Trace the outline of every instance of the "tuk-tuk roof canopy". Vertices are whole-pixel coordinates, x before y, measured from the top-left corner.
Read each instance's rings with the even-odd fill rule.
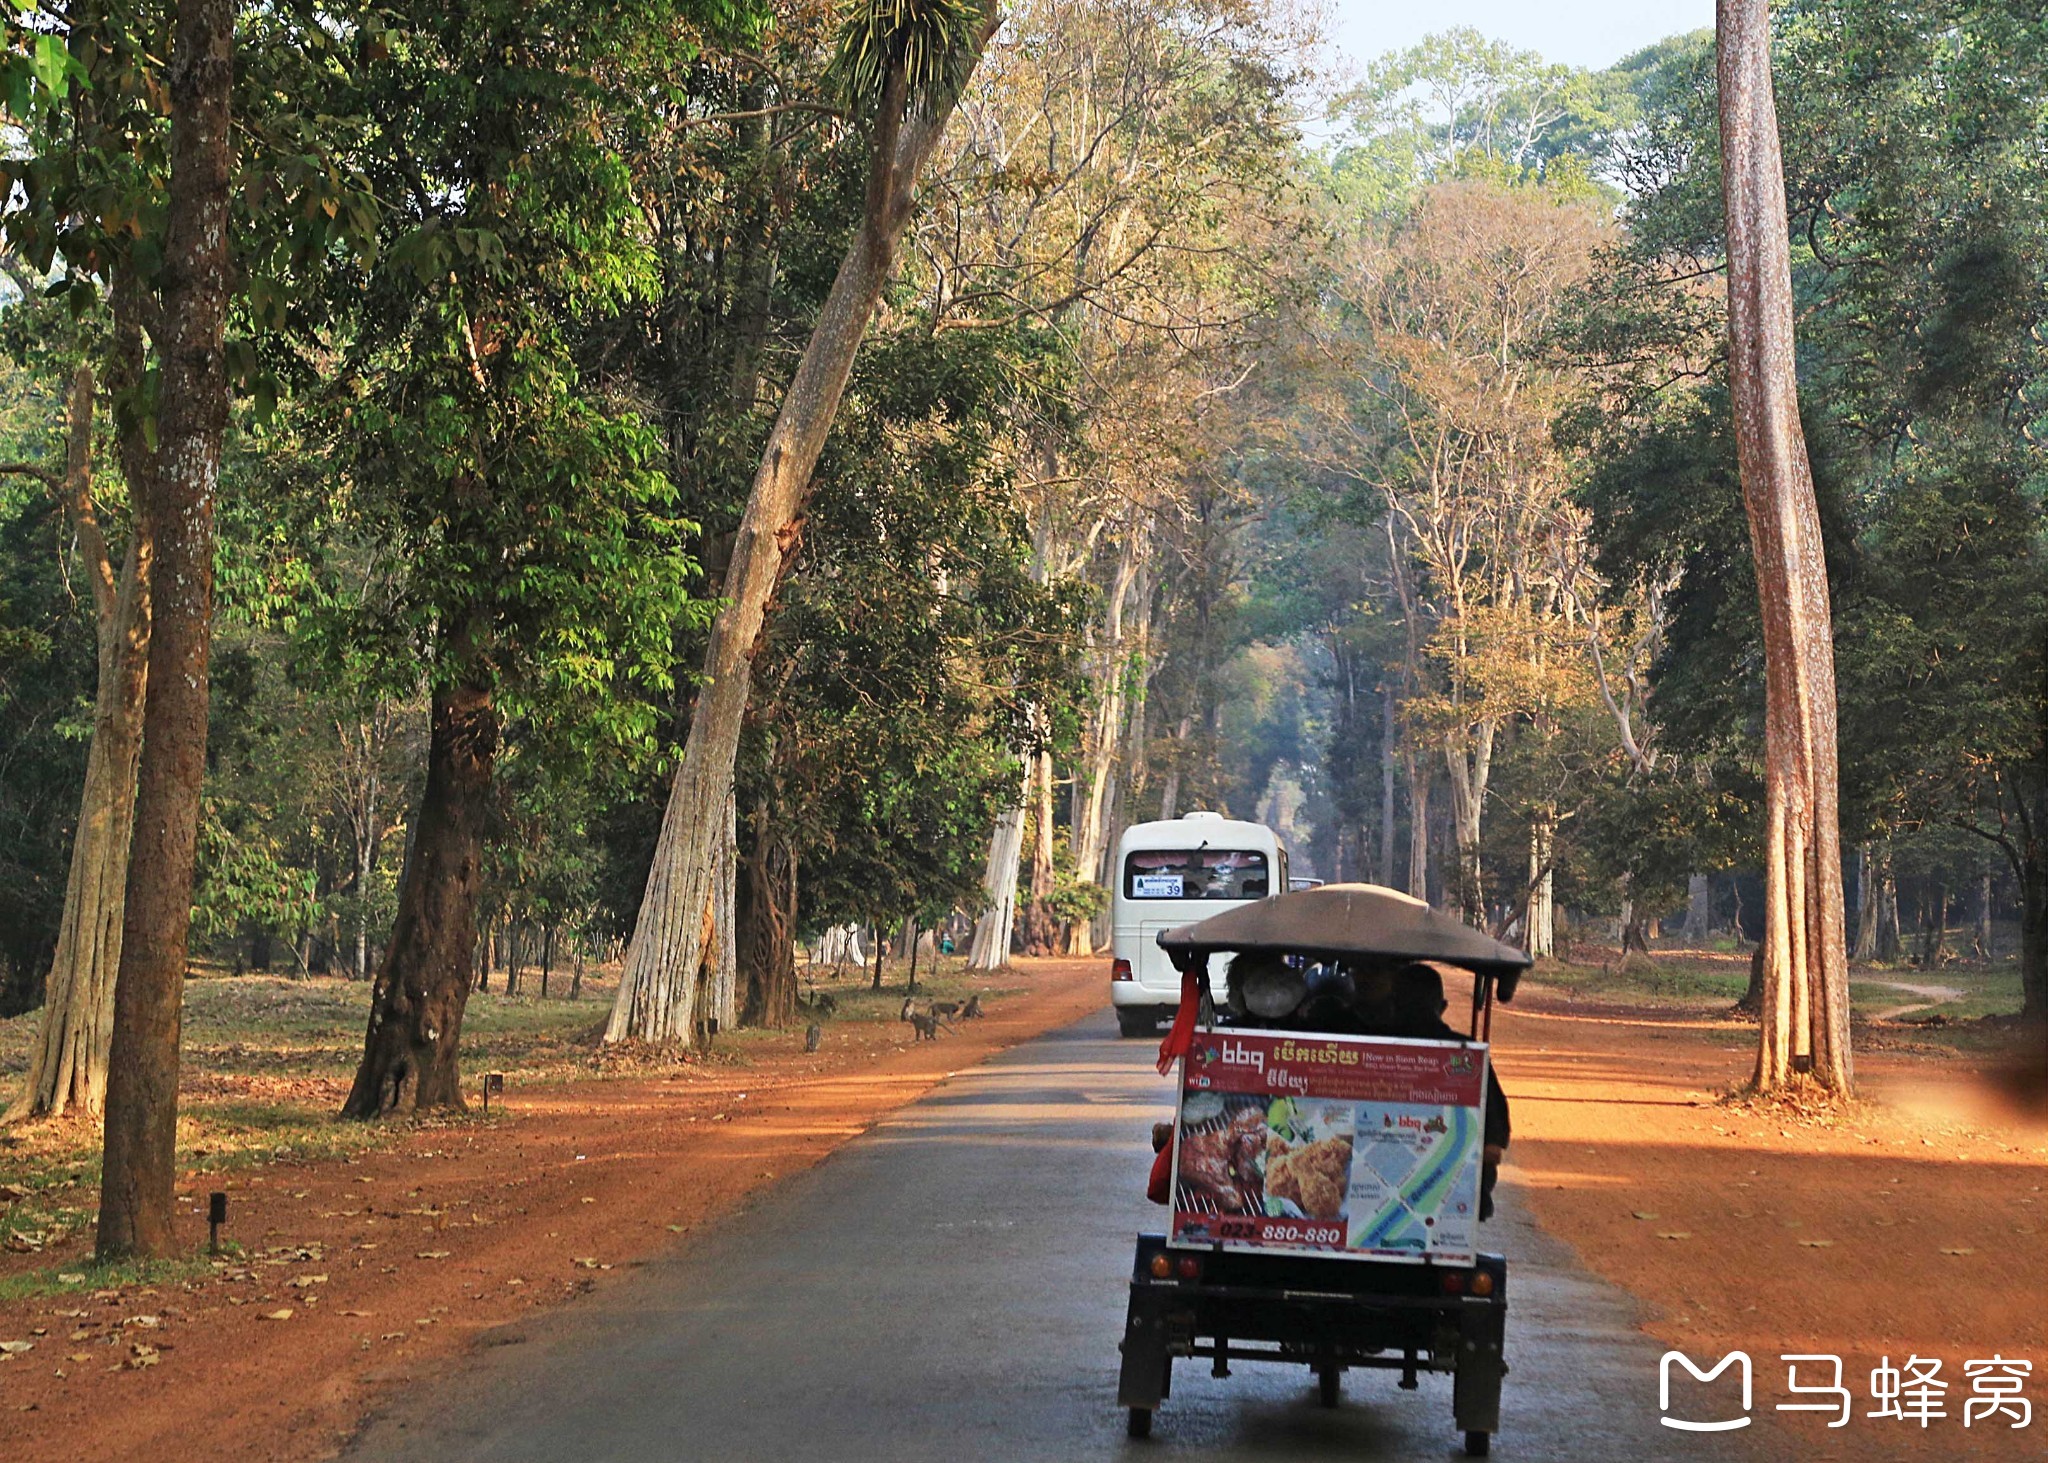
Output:
[[[1496,978],[1501,999],[1510,1000],[1521,972],[1532,964],[1531,956],[1405,894],[1376,885],[1354,883],[1329,885],[1276,895],[1159,934],[1157,944],[1182,968],[1195,957],[1222,952],[1261,951],[1333,959],[1356,957],[1439,962]]]

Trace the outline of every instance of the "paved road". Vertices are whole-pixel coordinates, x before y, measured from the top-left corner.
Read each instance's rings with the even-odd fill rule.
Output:
[[[353,1460],[678,1463],[682,1460],[960,1460],[1442,1458],[1457,1456],[1446,1378],[1424,1377],[1420,1393],[1401,1394],[1389,1374],[1346,1374],[1344,1407],[1319,1409],[1307,1370],[1240,1365],[1229,1380],[1211,1380],[1203,1363],[1181,1363],[1150,1443],[1127,1442],[1114,1394],[1131,1238],[1161,1215],[1141,1197],[1148,1127],[1168,1106],[1147,1043],[1117,1041],[1107,1012],[964,1073],[807,1174],[777,1188],[727,1223],[584,1304],[507,1330],[526,1344],[486,1347],[464,1370],[376,1419],[347,1455]],[[1514,1262],[1507,1396],[1494,1456],[1503,1459],[1697,1459],[1719,1456],[1719,1440],[1687,1439],[1655,1425],[1656,1347],[1633,1329],[1629,1298],[1574,1269],[1507,1197],[1495,1237]]]

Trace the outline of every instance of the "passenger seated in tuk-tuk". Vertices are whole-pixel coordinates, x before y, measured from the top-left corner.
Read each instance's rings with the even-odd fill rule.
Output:
[[[1393,972],[1393,991],[1390,1020],[1384,1034],[1409,1038],[1458,1041],[1468,1039],[1442,1019],[1448,1005],[1440,973],[1432,966],[1416,962]],[[1492,1193],[1496,1183],[1499,1165],[1512,1134],[1508,1101],[1498,1079],[1498,1070],[1489,1060],[1489,1080],[1487,1084],[1480,1218],[1490,1218],[1493,1211]]]

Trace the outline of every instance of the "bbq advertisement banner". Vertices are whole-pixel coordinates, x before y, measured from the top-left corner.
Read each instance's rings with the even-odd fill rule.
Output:
[[[1475,1261],[1488,1048],[1392,1038],[1213,1031],[1199,1033],[1184,1063],[1175,1135],[1172,1242],[1235,1249],[1463,1264]]]

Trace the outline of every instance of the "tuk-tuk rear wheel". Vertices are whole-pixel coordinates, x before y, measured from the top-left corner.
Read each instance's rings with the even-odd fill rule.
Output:
[[[1133,1407],[1128,1410],[1127,1435],[1134,1439],[1144,1439],[1149,1437],[1151,1430],[1153,1411],[1148,1408]]]
[[[1467,1457],[1484,1457],[1489,1454],[1491,1433],[1481,1431],[1467,1431],[1464,1436],[1464,1451]]]

